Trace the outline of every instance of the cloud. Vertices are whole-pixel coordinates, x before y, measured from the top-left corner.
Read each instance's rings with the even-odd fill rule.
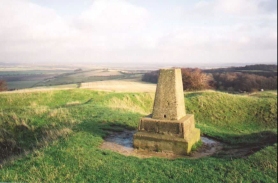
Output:
[[[5,38],[15,40],[22,39],[20,40],[36,39],[36,40],[56,38],[58,37],[65,36],[67,33],[68,28],[66,24],[61,17],[58,16],[53,10],[45,8],[29,2],[25,0],[20,1],[14,0],[8,1],[1,1],[1,7],[0,15],[1,17],[0,22],[1,38]]]
[[[91,44],[96,43],[97,46],[106,49],[123,49],[131,44],[136,44],[136,37],[145,27],[148,20],[148,12],[145,8],[135,6],[125,1],[100,0],[96,0],[93,4],[76,19],[75,24],[79,31],[86,34],[87,38],[92,40]]]
[[[147,21],[148,14],[144,8],[134,6],[125,1],[119,1],[99,0],[95,1],[92,5],[79,16],[68,22],[57,14],[54,10],[37,5],[26,0],[0,1],[0,31],[0,41],[2,42],[0,54],[2,55],[2,59],[16,61],[57,61],[61,60],[66,61],[88,61],[94,59],[98,61],[108,60],[105,51],[111,49],[123,49],[130,44],[134,44],[132,40],[136,40],[136,36],[144,26]],[[105,55],[102,60],[101,55]]]
[[[213,1],[200,1],[195,4],[195,8],[194,11],[202,10],[203,13],[208,13],[208,12],[216,14],[221,13],[226,14],[224,15],[243,16],[252,16],[267,15],[272,14],[270,15],[275,15],[277,12],[277,1],[275,0],[222,0],[215,0]]]
[[[1,61],[31,61],[33,62],[43,60],[47,60],[43,58],[50,58],[49,55],[51,55],[56,49],[60,47],[60,43],[62,42],[71,36],[71,30],[65,21],[59,16],[51,9],[45,8],[29,2],[30,1],[23,0],[19,1],[15,0],[11,0],[7,1],[0,1],[0,40],[1,44],[0,49]]]
[[[277,60],[277,8],[273,7],[278,3],[274,0],[221,0],[199,1],[192,5],[185,4],[169,7],[162,3],[152,7],[135,5],[126,0],[94,0],[80,14],[64,18],[57,10],[33,3],[29,0],[8,0],[0,2],[0,61],[54,62],[63,63],[77,62],[90,63],[110,63],[114,62],[131,63],[179,63],[184,64],[188,63],[231,62],[273,62]],[[54,7],[55,1],[51,1]],[[167,15],[163,10],[167,9]]]
[[[179,29],[172,32],[160,38],[160,49],[165,53],[169,53],[169,58],[186,58],[185,60],[200,62],[244,62],[248,63],[253,62],[277,62],[277,23],[273,20],[277,19],[277,15],[273,17],[273,13],[278,10],[266,8],[266,7],[270,7],[273,1],[267,0],[248,0],[244,1],[240,0],[236,0],[232,1],[228,0],[216,0],[214,1],[199,1],[190,9],[185,8],[183,14],[184,19],[185,24],[181,25]],[[260,7],[263,2],[265,7]]]
[[[111,32],[112,29],[115,33],[140,30],[146,23],[148,16],[148,11],[141,7],[137,7],[125,1],[100,0],[95,0],[91,7],[82,13],[79,18],[79,23],[89,27],[92,31]]]

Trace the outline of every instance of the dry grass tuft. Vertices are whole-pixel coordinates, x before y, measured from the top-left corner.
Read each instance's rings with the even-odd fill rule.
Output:
[[[114,97],[108,101],[108,106],[112,108],[122,109],[128,111],[132,112],[136,112],[145,115],[150,114],[151,110],[150,107],[146,106],[144,106],[144,100],[146,100],[146,98],[150,98],[150,100],[152,100],[152,96],[149,94],[144,94],[143,96],[139,95],[141,96],[136,95],[135,97],[136,101],[132,100],[130,96],[126,96],[122,99],[120,99],[116,97]]]
[[[32,114],[39,115],[46,113],[48,110],[49,112],[49,107],[45,106],[41,106],[33,108],[32,112],[34,113]]]
[[[63,108],[57,108],[59,109],[54,109],[49,111],[48,116],[49,119],[58,119],[58,121],[67,121],[69,115],[69,111],[67,109]]]
[[[79,105],[82,103],[79,101],[74,101],[66,103],[66,106],[70,106]]]

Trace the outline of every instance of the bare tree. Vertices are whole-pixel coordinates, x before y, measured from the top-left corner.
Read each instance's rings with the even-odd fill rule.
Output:
[[[6,91],[7,90],[7,86],[5,81],[4,80],[0,80],[0,93],[2,91]]]
[[[181,70],[182,72],[183,86],[184,90],[199,90],[208,89],[212,88],[211,84],[213,84],[213,80],[211,76],[202,72],[202,70],[197,68],[195,69],[188,68],[184,68]]]

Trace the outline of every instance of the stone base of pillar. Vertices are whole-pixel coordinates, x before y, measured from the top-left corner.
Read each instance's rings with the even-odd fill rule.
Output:
[[[175,154],[184,155],[189,154],[193,145],[200,140],[200,129],[195,128],[195,124],[194,115],[188,114],[179,120],[165,120],[155,119],[147,117],[140,120],[139,131],[134,135],[133,144],[135,148],[161,152],[171,152]]]

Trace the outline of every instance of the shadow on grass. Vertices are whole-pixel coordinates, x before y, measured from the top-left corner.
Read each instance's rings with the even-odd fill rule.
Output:
[[[104,137],[107,135],[107,131],[121,131],[125,129],[135,129],[141,115],[134,113],[120,111],[116,110],[112,110],[107,107],[102,107],[88,106],[92,99],[91,99],[80,105],[70,106],[71,117],[77,121],[82,121],[78,124],[62,123],[58,123],[55,125],[51,125],[47,123],[42,126],[31,128],[27,125],[6,124],[9,126],[1,126],[0,133],[0,164],[14,156],[22,155],[26,152],[31,152],[36,149],[43,147],[47,144],[51,144],[51,142],[60,138],[64,137],[73,131],[73,134],[82,131],[89,132],[95,136]],[[49,121],[46,118],[45,121]]]
[[[212,156],[216,158],[224,159],[237,158],[244,158],[253,154],[268,146],[271,146],[277,143],[277,133],[270,131],[261,131],[263,132],[252,133],[244,135],[222,134],[218,134],[221,136],[225,136],[225,138],[230,140],[225,142],[219,138],[214,138],[220,141],[219,145],[224,147],[218,149]],[[121,121],[107,121],[99,123],[95,126],[92,121],[85,121],[79,125],[80,130],[92,133],[101,136],[103,139],[111,134],[119,134],[122,132],[128,133],[134,131],[136,127],[125,124]],[[130,138],[131,143],[132,142],[133,134],[129,137],[125,134],[125,138]],[[131,146],[126,146],[129,148]]]
[[[27,153],[32,152],[37,149],[41,148],[49,144],[51,144],[51,142],[67,135],[72,131],[68,128],[64,126],[60,127],[43,126],[37,127],[39,128],[32,129],[26,125],[27,126],[20,124],[22,125],[15,125],[13,128],[12,133],[8,132],[4,129],[2,128],[0,131],[0,135],[2,138],[0,142],[0,165],[5,162],[5,161],[20,155]],[[2,133],[5,132],[6,131],[6,133]]]
[[[95,135],[100,135],[98,136],[104,137],[106,136],[108,131],[119,132],[121,132],[125,130],[135,130],[137,127],[141,115],[137,113],[125,112],[121,112],[116,110],[112,110],[108,108],[100,108],[102,109],[97,109],[99,110],[97,115],[91,118],[86,119],[81,123],[75,126],[74,129],[78,131],[83,131],[87,132],[92,133]]]
[[[274,145],[277,141],[277,133],[270,131],[261,131],[263,132],[252,133],[244,135],[221,134],[219,135],[225,136],[226,139],[229,139],[229,141],[224,142],[224,148],[220,151],[214,155],[214,157],[225,158],[243,158],[251,155],[262,149],[266,148],[265,147]]]
[[[61,134],[57,131],[58,134],[54,134],[54,137],[48,137],[54,133],[47,133],[48,131],[69,128],[75,132],[72,133],[87,132],[94,135],[94,136],[104,138],[111,132],[120,132],[126,130],[134,130],[137,128],[140,117],[142,117],[140,114],[117,110],[106,107],[84,107],[84,105],[80,105],[76,106],[72,106],[73,110],[71,111],[74,119],[80,120],[82,122],[69,127],[67,123],[61,124],[58,129],[54,126],[39,127],[35,129],[29,129],[23,126],[19,126],[15,128],[16,136],[9,136],[10,134],[5,132],[7,138],[0,143],[0,163],[12,156],[19,155],[25,152],[44,147],[43,143],[39,143],[47,139],[48,143],[59,138],[63,138],[66,134]],[[237,157],[239,158],[248,156],[264,148],[264,147],[272,145],[277,142],[277,133],[270,131],[261,131],[263,132],[253,133],[242,135],[237,135],[224,133],[211,136],[211,137],[219,140],[226,144],[222,151],[216,154],[215,157],[223,158],[228,157]],[[84,103],[90,103],[90,100]],[[1,133],[4,134],[3,129]]]
[[[203,95],[203,92],[194,92],[190,93],[187,93],[183,96],[187,98],[196,97]]]
[[[277,133],[272,131],[263,131],[259,132],[241,135],[229,133],[222,133],[214,134],[213,136],[209,135],[206,136],[208,136],[215,139],[223,142],[232,146],[235,145],[241,146],[256,145],[269,145],[273,144],[277,142]]]
[[[262,131],[260,132],[252,133],[240,135],[229,133],[224,133],[219,132],[210,137],[220,141],[223,145],[223,148],[213,155],[214,157],[221,158],[243,158],[253,154],[258,151],[277,142],[277,133],[272,131]],[[133,113],[125,112],[121,112],[116,110],[112,110],[107,108],[103,108],[98,111],[98,115],[93,118],[85,120],[77,126],[77,129],[81,131],[85,131],[102,137],[103,138],[114,132],[132,131],[136,129],[141,115]]]

